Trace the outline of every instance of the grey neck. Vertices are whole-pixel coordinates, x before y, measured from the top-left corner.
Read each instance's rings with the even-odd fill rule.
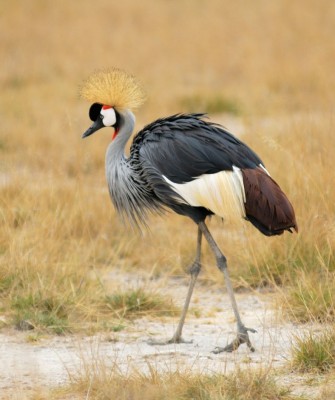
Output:
[[[111,163],[116,163],[121,159],[125,158],[125,147],[133,131],[135,124],[135,117],[133,113],[129,110],[118,111],[120,119],[119,124],[120,128],[118,133],[114,140],[109,144],[106,154],[106,166]]]
[[[142,216],[140,212],[143,197],[140,183],[138,183],[138,175],[131,165],[130,160],[125,157],[125,147],[132,133],[135,123],[135,117],[128,109],[119,113],[120,119],[119,124],[120,128],[118,134],[108,147],[106,154],[106,177],[111,198],[117,211],[123,216],[137,224]]]
[[[127,158],[125,155],[125,146],[131,135],[135,124],[135,116],[128,110],[119,112],[120,120],[120,128],[116,137],[108,147],[106,155],[106,176],[111,198],[117,211],[135,226],[146,225],[147,215],[150,212],[160,212],[161,208],[161,204],[154,195],[151,187],[141,172],[143,172],[138,158],[132,154]]]

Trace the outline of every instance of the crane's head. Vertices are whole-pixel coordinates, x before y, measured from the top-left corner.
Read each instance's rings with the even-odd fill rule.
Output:
[[[98,130],[104,127],[114,127],[114,131],[113,138],[114,139],[118,132],[119,128],[118,124],[119,120],[119,116],[117,111],[112,107],[107,105],[103,105],[98,103],[93,103],[90,108],[89,112],[89,116],[93,123],[90,127],[82,136],[82,139],[92,134]]]
[[[103,127],[115,127],[113,138],[115,137],[120,127],[121,120],[120,116],[123,110],[131,110],[140,106],[145,101],[145,95],[141,86],[133,76],[120,69],[114,68],[98,71],[92,74],[84,83],[81,89],[81,96],[94,103],[90,106],[89,114],[90,118],[93,122],[92,126],[83,134],[83,138],[87,137]]]

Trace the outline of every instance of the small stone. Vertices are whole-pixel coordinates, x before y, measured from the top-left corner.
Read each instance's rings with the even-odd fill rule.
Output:
[[[33,325],[28,321],[24,320],[20,320],[15,326],[16,329],[20,331],[25,331],[32,330],[34,329],[34,325]]]

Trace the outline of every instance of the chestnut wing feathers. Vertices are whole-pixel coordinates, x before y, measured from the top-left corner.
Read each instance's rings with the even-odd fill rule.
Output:
[[[298,232],[298,227],[296,222],[294,210],[291,204],[277,183],[261,168],[258,167],[254,169],[242,169],[243,182],[246,196],[245,208],[246,212],[246,217],[264,234],[268,236],[281,234],[286,230],[294,229]]]

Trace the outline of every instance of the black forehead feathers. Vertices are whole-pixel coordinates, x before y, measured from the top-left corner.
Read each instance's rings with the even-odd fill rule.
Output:
[[[102,108],[102,104],[97,103],[93,103],[90,108],[89,111],[89,117],[92,121],[96,121],[100,114]]]

